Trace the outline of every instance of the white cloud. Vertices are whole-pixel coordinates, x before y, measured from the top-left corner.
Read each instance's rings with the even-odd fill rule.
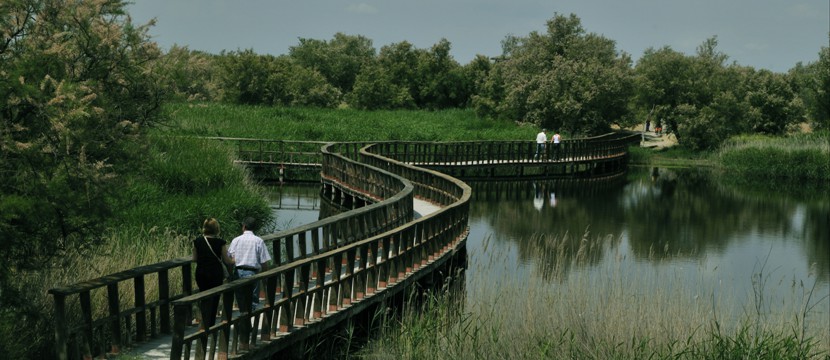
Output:
[[[371,5],[364,3],[360,3],[358,4],[351,4],[347,7],[347,11],[351,13],[366,14],[374,14],[378,13],[378,9]]]

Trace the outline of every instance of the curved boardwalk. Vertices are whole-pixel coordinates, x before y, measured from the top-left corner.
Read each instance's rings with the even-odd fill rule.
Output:
[[[471,189],[463,182],[434,169],[486,177],[603,176],[624,171],[628,145],[640,137],[608,136],[564,142],[556,160],[528,161],[527,156],[531,142],[426,143],[398,142],[328,144],[239,139],[221,139],[236,142],[240,163],[278,168],[281,175],[291,166],[318,168],[323,197],[350,210],[303,226],[263,236],[276,263],[268,271],[203,292],[193,293],[190,259],[184,258],[148,265],[50,291],[55,300],[57,358],[75,359],[146,348],[145,358],[225,358],[264,359],[287,349],[292,345],[323,332],[346,319],[403,291],[410,285],[448,263],[465,246]],[[221,299],[221,317],[209,330],[190,325],[195,312],[210,300]],[[249,296],[256,281],[262,283],[262,307],[233,309],[234,294],[238,291]],[[245,148],[253,143],[257,150]],[[283,150],[270,149],[275,144]],[[251,304],[243,298],[241,304]]]

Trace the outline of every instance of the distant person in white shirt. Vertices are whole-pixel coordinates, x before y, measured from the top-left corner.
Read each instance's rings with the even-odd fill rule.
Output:
[[[536,152],[534,156],[534,160],[538,160],[543,153],[544,153],[545,145],[547,141],[546,129],[542,129],[542,131],[537,134],[536,139],[537,146],[536,148]]]
[[[553,158],[554,160],[558,160],[560,147],[561,137],[559,133],[555,131],[554,134],[551,139],[551,143],[553,143]]]
[[[236,278],[246,278],[268,269],[268,261],[272,260],[262,238],[254,235],[253,230],[256,222],[254,218],[248,217],[241,222],[243,234],[233,239],[228,249],[228,253],[235,260],[235,272]],[[259,302],[259,283],[257,282],[253,289],[252,298],[252,310],[256,308]],[[240,300],[242,295],[237,293],[237,303],[241,305]]]

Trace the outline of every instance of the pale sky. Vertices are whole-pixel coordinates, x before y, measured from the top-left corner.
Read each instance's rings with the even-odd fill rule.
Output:
[[[407,41],[420,49],[428,49],[445,37],[451,44],[450,55],[461,64],[466,64],[478,54],[493,57],[501,54],[501,42],[508,34],[523,37],[534,31],[545,33],[545,23],[556,13],[578,15],[586,32],[600,34],[616,42],[616,50],[628,52],[636,62],[648,47],[660,48],[665,46],[690,55],[695,54],[697,46],[712,36],[718,36],[718,50],[729,56],[728,62],[785,73],[798,62],[806,63],[817,61],[820,48],[830,46],[830,0],[384,0],[135,0],[127,9],[136,23],[143,24],[156,17],[158,23],[149,32],[164,51],[174,44],[212,53],[250,49],[259,54],[284,55],[303,38],[329,41],[339,32],[349,35],[361,35],[371,40],[377,52],[386,45]]]

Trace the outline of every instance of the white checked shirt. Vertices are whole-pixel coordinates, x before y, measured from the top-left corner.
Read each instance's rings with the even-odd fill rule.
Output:
[[[261,269],[261,264],[272,260],[263,240],[263,239],[253,234],[253,232],[246,230],[243,234],[233,239],[228,250],[230,256],[234,258],[235,262],[235,266],[240,267],[240,266]]]

